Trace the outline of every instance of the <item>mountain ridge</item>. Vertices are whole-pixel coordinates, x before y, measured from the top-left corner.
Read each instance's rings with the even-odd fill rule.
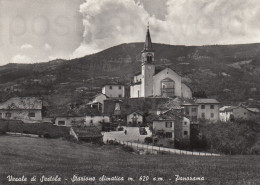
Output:
[[[141,62],[140,60],[143,47],[143,43],[128,43],[117,45],[94,54],[70,60],[58,59],[43,63],[29,64],[8,64],[4,66],[0,66],[0,82],[1,98],[5,97],[9,94],[15,94],[19,96],[43,96],[50,102],[59,95],[65,104],[77,101],[87,101],[92,96],[101,91],[101,86],[110,82],[129,84],[134,74],[140,71]],[[192,88],[193,92],[205,91],[208,96],[215,98],[224,103],[235,104],[246,101],[249,99],[260,100],[259,86],[260,82],[260,43],[233,45],[184,46],[182,45],[171,45],[154,43],[153,46],[155,50],[155,64],[157,69],[161,69],[168,67],[180,74],[184,78],[186,83]],[[77,90],[83,87],[87,88],[83,91]]]

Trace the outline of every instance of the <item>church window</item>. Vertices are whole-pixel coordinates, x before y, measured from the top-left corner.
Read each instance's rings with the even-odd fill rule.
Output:
[[[147,61],[150,62],[152,61],[152,56],[148,55],[147,57]]]
[[[168,78],[164,79],[161,82],[161,96],[164,97],[173,97],[175,94],[175,83],[172,79]]]
[[[120,105],[121,104],[117,103],[115,105],[115,110],[121,110]]]

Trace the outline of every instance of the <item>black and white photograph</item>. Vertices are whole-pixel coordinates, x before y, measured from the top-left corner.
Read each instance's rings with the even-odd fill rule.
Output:
[[[20,0],[0,0],[0,185],[121,185],[151,185],[155,184],[162,185],[260,185],[260,0],[254,0]]]

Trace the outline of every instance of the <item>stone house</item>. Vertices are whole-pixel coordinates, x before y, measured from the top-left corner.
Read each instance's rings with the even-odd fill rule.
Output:
[[[60,117],[56,117],[55,120],[55,125],[60,126],[64,126],[68,127],[80,125],[85,125],[86,121],[85,120],[85,116],[58,116]]]
[[[104,99],[105,100],[109,98],[104,94],[100,93],[101,94],[98,94],[92,98],[90,102],[88,104],[89,107],[92,108],[97,109],[99,111],[103,112],[104,103]]]
[[[221,108],[220,108],[219,112],[220,116],[220,120],[224,122],[233,121],[238,119],[251,120],[256,120],[260,118],[260,111],[256,108],[249,108],[245,106],[241,105],[237,106],[225,106]]]
[[[197,114],[197,118],[207,120],[213,122],[217,122],[219,119],[219,108],[220,104],[217,100],[213,99],[204,98],[202,99],[197,99],[196,98],[195,103],[198,104]]]
[[[11,120],[20,120],[26,123],[42,122],[43,118],[42,117],[42,107],[43,103],[41,99],[36,97],[13,97],[4,102],[0,102],[0,119]]]
[[[110,117],[107,115],[100,114],[96,114],[94,115],[86,115],[85,120],[85,125],[88,126],[94,126],[100,129],[101,131],[103,124],[110,124]]]
[[[130,126],[139,126],[143,124],[143,113],[142,113],[139,111],[135,111],[130,113],[127,115],[127,125]]]
[[[108,84],[104,86],[103,86],[102,90],[102,94],[103,94],[110,98],[121,98],[125,97],[125,86],[120,84]]]
[[[181,112],[177,112],[173,110],[170,110],[166,112],[165,113],[158,116],[153,120],[153,132],[160,135],[161,134],[165,135],[165,136],[173,139],[174,140],[189,139],[190,137],[190,120],[187,118],[183,116]]]
[[[191,100],[192,101],[187,102],[189,101],[183,101],[185,102],[181,103],[181,106],[185,109],[183,110],[185,115],[186,116],[190,119],[190,121],[194,123],[197,122],[198,112],[198,104],[197,104]]]

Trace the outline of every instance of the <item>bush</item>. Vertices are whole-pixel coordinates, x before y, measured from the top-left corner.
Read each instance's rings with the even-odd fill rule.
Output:
[[[151,137],[146,137],[144,140],[146,144],[149,144],[153,142],[153,138]]]
[[[123,145],[122,149],[126,152],[130,152],[130,153],[134,152],[134,149],[132,147]]]
[[[51,138],[50,134],[46,133],[42,136],[45,138]]]
[[[255,147],[254,151],[253,148],[256,144],[257,140],[257,131],[255,131],[255,124],[250,121],[237,121],[233,123],[217,123],[213,125],[207,125],[201,126],[201,131],[203,136],[201,142],[201,144],[206,146],[209,151],[216,152],[233,155],[236,154],[244,154],[257,153],[257,149]]]
[[[119,127],[118,130],[119,131],[123,131],[125,129],[123,127]]]

